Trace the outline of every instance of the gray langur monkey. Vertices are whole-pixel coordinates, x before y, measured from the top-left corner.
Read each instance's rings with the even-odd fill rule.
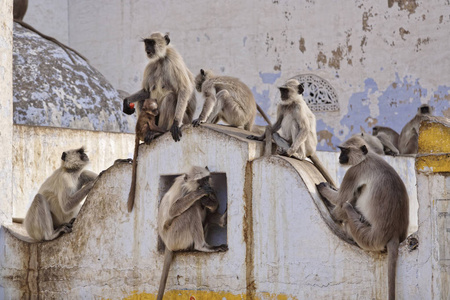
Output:
[[[216,123],[222,120],[232,126],[238,127],[242,127],[246,130],[251,131],[256,115],[257,109],[270,125],[270,122],[264,112],[257,104],[249,87],[237,78],[228,76],[217,76],[211,71],[201,69],[199,74],[195,78],[196,91],[201,92],[205,99],[204,105],[199,118],[193,121],[194,128],[198,126],[202,123]]]
[[[398,147],[400,154],[418,154],[418,140],[420,123],[424,120],[429,119],[433,112],[433,108],[426,104],[422,104],[418,109],[416,116],[407,123],[403,128],[400,134],[399,139],[399,143]]]
[[[207,252],[216,252],[229,250],[226,244],[218,246],[212,246],[206,243],[204,232],[205,219],[211,214],[216,213],[219,204],[211,185],[210,173],[208,168],[193,166],[187,173],[176,178],[173,184],[163,197],[159,206],[158,217],[158,232],[165,246],[164,263],[157,299],[162,300],[170,266],[173,259],[174,251],[193,249],[198,251]],[[222,220],[222,227],[226,214],[217,219]],[[215,218],[209,218],[210,221]]]
[[[388,292],[390,300],[395,299],[395,278],[399,244],[406,239],[409,221],[409,200],[405,185],[395,170],[380,156],[370,151],[362,137],[354,136],[338,147],[342,150],[338,161],[344,165],[351,165],[344,177],[339,190],[334,189],[324,182],[317,186],[318,192],[334,206],[332,213],[335,220],[343,222],[343,227],[358,245],[363,249],[369,251],[384,251],[387,247],[388,257]]]
[[[295,79],[289,79],[284,86],[279,87],[281,94],[281,101],[278,105],[277,112],[277,122],[272,126],[269,125],[268,129],[273,139],[282,150],[281,154],[296,158],[302,160],[307,157],[311,159],[314,164],[328,182],[335,186],[335,182],[320,161],[316,154],[317,139],[316,126],[316,118],[304,101],[302,94],[304,90],[303,86]],[[248,139],[263,141],[266,134],[259,136],[249,135]],[[280,134],[276,133],[280,130]]]
[[[135,109],[130,107],[131,103],[138,102],[137,109],[139,115],[144,100],[148,98],[153,98],[157,100],[160,112],[156,124],[166,131],[170,130],[174,140],[179,141],[182,135],[180,127],[183,124],[191,124],[196,107],[196,99],[194,85],[194,76],[188,69],[183,59],[176,49],[169,45],[170,41],[169,36],[156,32],[143,40],[149,61],[144,72],[141,90],[123,100],[123,113],[130,114],[134,113]]]
[[[97,177],[96,173],[84,169],[89,162],[89,159],[83,147],[82,148],[66,151],[62,153],[61,161],[61,166],[49,177],[45,181],[40,188],[29,209],[24,220],[24,225],[26,230],[30,237],[36,241],[51,240],[55,239],[62,233],[68,233],[72,231],[72,224],[81,207],[80,204],[92,188]]]
[[[359,136],[365,141],[367,146],[371,151],[376,153],[380,155],[382,155],[384,154],[383,145],[381,141],[377,138],[372,135],[368,134],[364,132],[359,133],[361,134],[357,134],[353,136]]]
[[[380,126],[376,126],[372,128],[372,135],[378,138],[381,142],[383,146],[384,154],[389,155],[395,156],[399,154],[398,146],[399,134],[394,130],[388,127]]]

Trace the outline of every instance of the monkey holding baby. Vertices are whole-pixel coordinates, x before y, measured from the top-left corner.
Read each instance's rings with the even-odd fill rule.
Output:
[[[164,35],[156,31],[142,41],[145,43],[145,51],[149,60],[144,72],[141,90],[123,100],[123,111],[127,114],[132,114],[136,110],[129,104],[137,102],[136,109],[139,116],[144,100],[150,98],[156,99],[159,108],[160,114],[156,119],[156,125],[166,131],[170,130],[174,140],[179,141],[182,135],[180,127],[183,124],[191,124],[196,107],[196,100],[194,86],[194,79],[193,74],[189,71],[182,58],[175,48],[170,45],[170,39],[168,35]]]
[[[369,251],[384,251],[387,247],[388,257],[388,292],[390,300],[395,299],[395,275],[399,244],[406,239],[409,222],[409,200],[405,185],[395,170],[379,155],[371,151],[362,137],[355,135],[338,147],[342,150],[338,161],[343,165],[351,165],[346,174],[338,191],[324,182],[317,186],[319,194],[331,203],[333,217],[336,221],[341,222],[346,233],[363,249]]]

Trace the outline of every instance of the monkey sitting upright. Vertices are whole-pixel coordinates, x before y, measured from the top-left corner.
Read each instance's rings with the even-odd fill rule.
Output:
[[[257,108],[268,123],[270,123],[261,108],[257,105],[252,92],[244,83],[237,78],[226,76],[217,76],[211,71],[201,69],[199,74],[195,77],[196,90],[204,95],[205,101],[202,111],[198,119],[196,119],[192,122],[195,128],[202,123],[216,123],[222,120],[232,126],[244,128],[246,130],[251,131],[256,115]]]
[[[428,119],[432,114],[433,108],[426,104],[422,104],[418,109],[416,116],[407,123],[403,128],[400,134],[399,138],[399,142],[398,149],[401,154],[417,154],[418,150],[418,139],[420,123],[424,120]]]
[[[173,46],[169,45],[170,39],[168,35],[164,35],[156,31],[142,41],[145,43],[145,51],[149,60],[144,72],[142,84],[142,90],[124,99],[123,104],[123,113],[130,114],[134,113],[135,109],[130,107],[131,103],[138,102],[137,109],[139,115],[143,100],[151,97],[157,100],[160,114],[157,119],[156,124],[166,131],[170,129],[172,136],[175,141],[179,141],[182,135],[180,127],[183,124],[191,124],[196,107],[196,99],[194,85],[194,77],[185,64],[181,56]]]
[[[339,162],[344,165],[351,165],[344,177],[339,190],[330,187],[328,183],[322,183],[317,186],[318,192],[334,206],[332,213],[335,220],[342,222],[347,233],[362,249],[370,251],[384,251],[387,247],[388,255],[388,279],[389,299],[395,299],[395,275],[399,244],[406,239],[409,221],[409,200],[405,185],[395,170],[380,156],[371,152],[362,138],[356,135],[352,137],[340,146],[341,151]]]
[[[62,161],[61,166],[49,177],[45,181],[40,188],[29,209],[24,220],[24,225],[29,236],[36,241],[51,240],[55,239],[62,233],[68,233],[72,231],[73,218],[75,218],[81,208],[80,204],[92,188],[97,175],[93,172],[84,169],[89,162],[89,159],[83,148],[62,152]]]
[[[316,154],[317,139],[316,128],[316,118],[304,101],[302,94],[304,90],[302,85],[295,79],[289,79],[284,86],[279,87],[281,94],[281,101],[278,106],[276,123],[268,129],[273,139],[282,150],[281,154],[297,158],[302,160],[308,156],[327,181],[336,186],[332,178],[321,163]],[[259,136],[251,135],[247,137],[249,139],[263,141],[266,134]],[[281,130],[280,134],[276,133]]]
[[[136,124],[135,146],[132,167],[132,180],[127,204],[128,212],[132,211],[134,204],[136,187],[137,165],[137,160],[138,154],[139,144],[141,140],[148,144],[156,137],[166,131],[159,127],[155,123],[155,119],[159,113],[158,109],[158,105],[155,99],[146,99],[143,104],[141,113],[139,115]]]
[[[170,266],[175,251],[192,249],[204,252],[213,252],[226,251],[229,247],[225,244],[218,246],[212,246],[206,243],[204,232],[205,219],[211,214],[216,213],[219,204],[211,185],[210,171],[206,168],[193,166],[186,174],[177,177],[172,185],[160,202],[158,214],[158,232],[165,246],[164,264],[157,299],[162,300]]]

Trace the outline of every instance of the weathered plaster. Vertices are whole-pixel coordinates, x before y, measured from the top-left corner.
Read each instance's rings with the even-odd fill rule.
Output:
[[[13,122],[12,118],[13,114],[12,75],[12,47],[13,43],[12,30],[12,0],[0,1],[0,100],[0,140],[2,144],[2,151],[0,151],[0,189],[2,193],[0,200],[0,224],[11,222],[12,210],[12,188],[13,184],[12,171],[12,153],[13,131],[12,126]]]

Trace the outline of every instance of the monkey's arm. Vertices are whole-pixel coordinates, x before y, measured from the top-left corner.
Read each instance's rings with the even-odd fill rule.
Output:
[[[62,209],[64,213],[68,213],[74,209],[86,196],[92,188],[94,184],[94,180],[85,185],[79,190],[71,195],[67,194],[67,193],[60,198],[62,203],[60,203]]]
[[[84,170],[81,174],[79,178],[79,182],[78,183],[80,188],[87,183],[92,181],[96,179],[98,176],[99,175],[93,172],[88,170]]]
[[[149,98],[150,96],[150,92],[144,89],[143,89],[127,97],[123,100],[123,112],[130,115],[134,113],[135,111],[135,109],[134,108],[130,108],[130,103],[134,103],[135,102],[144,100]]]
[[[336,205],[337,205],[337,201],[339,193],[339,191],[335,189],[327,182],[323,182],[318,185],[317,184],[317,189],[320,195],[329,201],[331,204]]]
[[[170,221],[174,218],[180,215],[192,206],[195,202],[199,200],[203,197],[209,195],[209,193],[202,189],[201,190],[197,190],[193,191],[178,199],[173,203],[169,210]]]
[[[272,126],[270,125],[266,126],[266,131],[269,130],[271,135],[276,132],[281,128],[283,117],[284,116],[280,115],[277,120],[275,124]],[[264,141],[265,140],[266,132],[265,132],[260,136],[251,135],[247,136],[247,139],[260,141]]]
[[[175,142],[178,142],[182,136],[182,134],[179,126],[183,119],[184,114],[185,114],[189,99],[193,91],[193,86],[181,86],[179,91],[178,92],[177,105],[176,103],[175,114],[173,124],[171,128],[170,127],[170,131]],[[190,83],[190,80],[186,81]]]
[[[217,101],[216,97],[215,92],[214,86],[210,86],[212,87],[204,92],[205,102],[201,113],[198,119],[194,120],[193,123],[194,127],[198,127],[201,123],[205,123],[208,118],[210,115]]]

